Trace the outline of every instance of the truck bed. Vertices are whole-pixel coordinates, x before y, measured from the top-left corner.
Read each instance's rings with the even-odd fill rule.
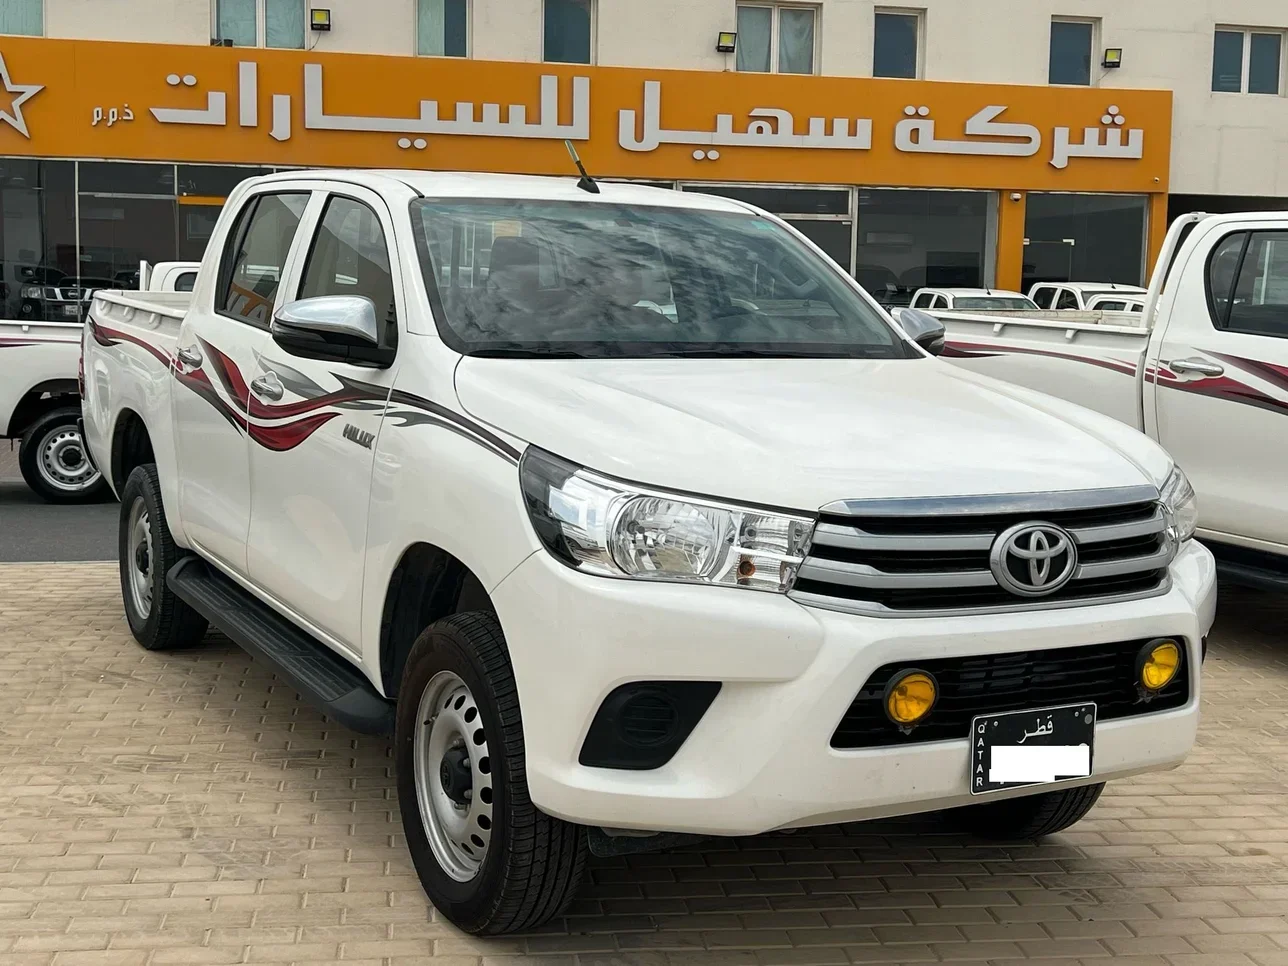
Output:
[[[1149,340],[1149,330],[1143,326],[1109,324],[1124,316],[1141,316],[1133,313],[1072,312],[1018,313],[995,313],[933,312],[946,328],[944,357],[965,368],[1072,401],[1141,429],[1143,417],[1140,409],[1142,366]],[[1074,315],[1095,317],[1095,321],[1074,321]]]

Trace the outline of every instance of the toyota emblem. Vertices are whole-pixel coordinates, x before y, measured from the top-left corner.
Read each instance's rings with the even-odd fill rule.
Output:
[[[1014,526],[1001,533],[994,542],[990,554],[990,568],[999,585],[1016,596],[1037,597],[1051,594],[1063,587],[1073,576],[1077,568],[1077,550],[1071,535],[1061,527],[1041,522],[1030,522]]]

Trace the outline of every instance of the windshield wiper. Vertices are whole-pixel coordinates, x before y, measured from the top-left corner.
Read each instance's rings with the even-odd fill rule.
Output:
[[[470,350],[466,354],[472,357],[483,358],[546,358],[579,359],[598,358],[599,356],[575,350],[536,345],[528,347],[503,347],[483,348]]]

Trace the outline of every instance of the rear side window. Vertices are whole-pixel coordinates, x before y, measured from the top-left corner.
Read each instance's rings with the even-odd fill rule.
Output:
[[[1288,231],[1239,232],[1226,237],[1217,245],[1209,259],[1207,273],[1208,301],[1214,325],[1229,332],[1288,338]]]
[[[174,287],[176,292],[190,292],[194,289],[197,276],[197,272],[193,271],[181,273],[177,276]]]
[[[309,254],[299,291],[299,298],[339,295],[361,296],[370,299],[375,306],[377,318],[392,322],[396,319],[389,251],[379,217],[368,205],[345,196],[334,196],[329,199]]]
[[[309,197],[308,192],[259,195],[247,203],[240,213],[231,233],[221,263],[215,309],[222,315],[253,324],[268,325],[291,245]]]
[[[934,297],[928,293],[923,293],[918,295],[912,304],[912,307],[917,308],[925,308],[929,307]]]
[[[1055,306],[1056,309],[1078,309],[1077,297],[1072,291],[1066,290],[1061,290]]]
[[[1124,301],[1104,300],[1098,300],[1093,307],[1105,311],[1126,311],[1127,305]]]

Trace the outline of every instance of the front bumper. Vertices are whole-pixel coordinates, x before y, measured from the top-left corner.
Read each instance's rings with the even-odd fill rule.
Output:
[[[806,608],[784,597],[748,591],[606,579],[573,572],[543,552],[532,555],[492,593],[507,638],[522,708],[528,782],[533,802],[550,814],[582,824],[631,829],[730,835],[937,810],[983,800],[969,794],[968,739],[846,751],[830,747],[830,737],[856,694],[874,670],[887,663],[1114,642],[1159,636],[1179,636],[1189,642],[1190,700],[1178,709],[1097,723],[1091,783],[1174,766],[1188,754],[1197,732],[1201,647],[1215,614],[1215,565],[1210,552],[1191,540],[1172,565],[1173,587],[1166,595],[1137,601],[1026,613],[923,619],[877,619]],[[604,697],[623,683],[645,680],[721,681],[722,689],[688,738],[666,765],[645,771],[584,767],[577,760],[591,722]]]

